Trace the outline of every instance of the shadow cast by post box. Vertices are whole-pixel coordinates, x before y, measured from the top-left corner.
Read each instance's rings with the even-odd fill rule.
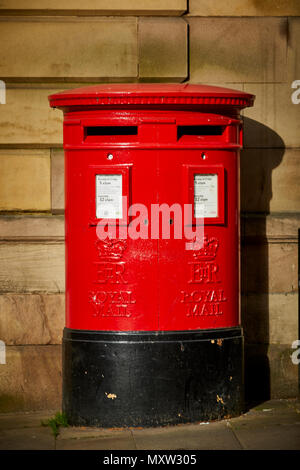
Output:
[[[282,161],[285,150],[284,142],[278,134],[266,126],[252,119],[244,118],[244,132],[245,138],[244,149],[241,153],[240,174],[241,222],[241,288],[242,292],[241,313],[245,339],[245,394],[246,406],[250,407],[269,399],[271,395],[270,384],[270,369],[268,352],[269,346],[269,252],[269,246],[266,230],[267,216],[270,212],[270,202],[272,198],[272,172]]]

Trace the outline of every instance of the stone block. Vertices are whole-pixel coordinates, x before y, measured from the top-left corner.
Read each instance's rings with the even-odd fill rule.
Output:
[[[300,151],[295,149],[257,148],[255,149],[244,149],[241,154],[241,210],[247,212],[298,212],[300,204],[300,188],[299,184],[300,174]]]
[[[250,148],[256,148],[265,147],[269,148],[300,147],[300,104],[293,104],[291,97],[294,90],[291,87],[291,82],[283,83],[245,84],[244,91],[256,95],[254,106],[244,110],[245,121],[244,130],[244,146]]]
[[[286,294],[296,292],[297,288],[297,266],[298,262],[297,243],[269,243],[251,243],[243,244],[242,249],[241,262],[242,292],[246,294],[263,293],[282,293]]]
[[[36,216],[30,215],[2,215],[0,218],[0,241],[11,241],[15,240],[24,241],[36,240],[47,241],[57,241],[64,242],[64,216],[53,216],[47,215],[43,216],[37,215]]]
[[[288,53],[288,62],[289,82],[293,82],[295,80],[300,80],[300,53],[299,49],[300,35],[300,4],[297,0],[299,12],[298,17],[288,19],[289,30]]]
[[[215,82],[223,83],[246,82],[281,82],[285,80],[286,76],[287,21],[285,18],[189,18],[190,32],[190,80],[195,83],[206,83]]]
[[[250,0],[243,0],[242,2],[239,0],[218,0],[217,2],[213,2],[210,0],[189,0],[189,15],[198,16],[258,16],[300,16],[300,6],[298,0],[260,0],[256,1]]]
[[[63,294],[2,294],[0,297],[0,309],[1,313],[0,320],[0,338],[7,345],[24,345],[61,344],[63,330],[65,317],[65,300]]]
[[[63,114],[60,110],[50,108],[48,100],[48,96],[59,91],[63,91],[64,87],[59,89],[43,88],[29,88],[8,88],[6,92],[6,105],[1,105],[0,112],[0,138],[3,145],[9,144],[18,145],[45,145],[54,144],[62,145],[63,139]]]
[[[65,284],[65,262],[64,260],[65,252],[63,243],[16,243],[4,243],[0,244],[0,292],[11,293],[18,293],[41,292],[57,293],[64,292]]]
[[[298,396],[298,366],[293,364],[291,359],[291,355],[294,351],[289,344],[272,344],[268,345],[256,344],[245,345],[245,391],[247,400],[252,401],[258,401],[267,400],[271,398],[292,398]]]
[[[241,217],[241,227],[242,241],[246,244],[252,241],[256,241],[259,243],[264,243],[267,241],[270,243],[284,242],[289,243],[297,243],[298,237],[298,229],[300,225],[300,214],[298,213],[293,214],[285,213],[270,214],[244,213]]]
[[[110,0],[110,3],[105,0],[86,0],[84,3],[80,0],[43,0],[42,5],[40,1],[32,0],[2,0],[0,7],[0,12],[2,9],[2,14],[6,14],[47,15],[59,14],[62,15],[87,15],[91,16],[100,15],[113,15],[117,16],[124,15],[162,15],[175,16],[183,14],[187,9],[187,0]]]
[[[298,366],[292,362],[291,356],[295,350],[291,348],[291,344],[270,344],[268,352],[270,367],[271,398],[290,398],[299,396]],[[296,331],[295,332],[295,336],[297,336]]]
[[[63,212],[65,207],[64,196],[64,151],[60,149],[52,149],[51,152],[51,205],[53,213],[58,213]]]
[[[187,40],[187,24],[183,19],[177,18],[141,18],[139,21],[138,35],[139,41],[139,79],[142,81],[160,81],[181,82],[187,77],[188,73]]]
[[[278,344],[291,344],[296,338],[297,334],[298,322],[297,293],[291,294],[254,294],[242,297],[242,323],[244,330],[245,338],[247,343],[256,343],[267,344],[271,343]]]
[[[0,150],[0,211],[49,211],[51,207],[50,196],[50,152],[47,150]]]
[[[1,23],[2,46],[0,52],[0,76],[7,79],[24,77],[37,78],[77,78],[102,77],[131,78],[137,76],[137,20],[133,18],[97,18],[81,19],[73,16],[71,19],[56,21],[41,18],[37,21],[19,21],[7,20]]]
[[[61,345],[36,346],[27,346],[8,346],[6,349],[6,364],[0,366],[0,412],[10,412],[54,409],[61,410]]]

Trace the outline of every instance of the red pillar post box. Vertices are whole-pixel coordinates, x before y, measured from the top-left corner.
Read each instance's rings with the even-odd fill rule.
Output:
[[[242,143],[240,110],[253,104],[254,96],[238,91],[216,87],[185,84],[174,85],[148,84],[122,85],[92,86],[49,96],[51,106],[64,111],[66,231],[66,324],[63,341],[63,408],[74,425],[125,426],[148,426],[216,419],[240,414],[243,404],[243,342],[239,308],[239,154]]]

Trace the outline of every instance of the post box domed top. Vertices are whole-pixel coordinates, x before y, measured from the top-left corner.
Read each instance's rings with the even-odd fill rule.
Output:
[[[60,108],[67,112],[73,109],[92,108],[112,107],[117,108],[146,107],[157,107],[161,108],[165,107],[206,108],[233,108],[239,110],[253,105],[254,99],[253,95],[236,90],[213,86],[189,84],[108,84],[91,86],[68,90],[49,96],[50,106],[56,108]]]

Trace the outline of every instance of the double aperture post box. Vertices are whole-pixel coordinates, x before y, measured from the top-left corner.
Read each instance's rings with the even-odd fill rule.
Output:
[[[239,287],[239,154],[242,143],[242,126],[239,114],[241,109],[253,104],[254,96],[225,88],[185,84],[173,85],[138,84],[92,86],[56,94],[49,97],[51,106],[64,110],[66,253],[66,324],[63,341],[63,408],[71,423],[104,426],[149,426],[220,418],[241,413],[243,398],[243,338],[240,324]]]

